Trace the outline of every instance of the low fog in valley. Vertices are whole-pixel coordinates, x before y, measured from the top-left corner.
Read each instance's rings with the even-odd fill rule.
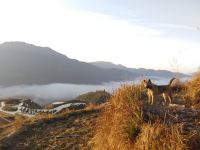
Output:
[[[116,89],[122,85],[126,83],[126,84],[130,84],[137,83],[143,79],[139,78],[134,81],[120,82],[114,82],[104,83],[100,85],[95,85],[67,84],[63,84],[59,83],[44,85],[23,85],[6,87],[0,86],[0,99],[18,97],[26,97],[31,98],[36,102],[43,105],[57,100],[68,100],[77,97],[78,95],[93,91],[100,90],[105,90],[111,93]],[[163,84],[168,83],[169,79],[165,78],[154,78],[155,83]]]

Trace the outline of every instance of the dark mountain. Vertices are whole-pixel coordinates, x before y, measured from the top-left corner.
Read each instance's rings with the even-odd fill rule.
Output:
[[[138,74],[127,70],[123,70],[115,68],[100,68],[94,65],[76,60],[75,59],[71,59],[47,47],[41,47],[21,42],[7,42],[0,45],[0,85],[7,86],[26,84],[26,85],[35,84],[65,83],[88,84],[99,84],[103,82],[116,81],[120,81],[131,80],[135,78]]]
[[[190,76],[182,73],[175,73],[170,71],[164,70],[156,70],[150,69],[138,68],[140,69],[132,68],[128,68],[120,64],[115,64],[110,62],[98,61],[96,62],[92,62],[90,63],[98,67],[109,69],[113,68],[118,69],[119,69],[131,72],[139,75],[140,76],[150,76],[165,77],[170,78],[174,76],[181,77],[183,77]]]
[[[99,61],[95,62],[91,62],[91,64],[95,65],[95,66],[103,68],[108,69],[112,68],[119,69],[127,70],[128,68],[120,64],[115,64],[111,62]]]

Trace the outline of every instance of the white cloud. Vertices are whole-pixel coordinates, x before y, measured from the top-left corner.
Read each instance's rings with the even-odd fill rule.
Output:
[[[196,57],[199,53],[200,44],[182,41],[180,39],[163,37],[165,30],[163,31],[144,26],[131,23],[125,20],[115,19],[111,16],[93,12],[86,11],[68,10],[60,2],[53,0],[34,0],[19,0],[17,1],[12,0],[0,1],[0,16],[1,20],[0,31],[0,42],[9,41],[23,41],[34,44],[44,46],[48,46],[72,58],[84,61],[96,61],[98,60],[111,61],[115,63],[120,63],[132,67],[141,67],[161,69],[174,69],[169,65],[169,61],[174,57],[178,57],[180,63],[180,71],[192,71],[199,65],[200,61]],[[181,50],[187,48],[189,53],[183,53],[180,57],[175,55]],[[190,55],[193,57],[188,57]]]

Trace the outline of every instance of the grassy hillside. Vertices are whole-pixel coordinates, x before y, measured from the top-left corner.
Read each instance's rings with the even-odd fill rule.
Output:
[[[200,126],[199,128],[200,116],[199,103],[198,103],[200,84],[197,83],[200,79],[200,74],[198,74],[192,78],[189,82],[181,83],[176,83],[172,86],[174,91],[172,104],[165,104],[163,98],[159,96],[156,100],[154,105],[149,105],[147,102],[147,97],[145,89],[142,85],[125,85],[115,91],[107,102],[99,105],[90,105],[84,109],[80,110],[66,111],[59,114],[50,115],[44,114],[36,115],[35,117],[26,119],[19,116],[14,122],[3,127],[0,131],[0,144],[0,149],[14,149],[27,150],[44,149],[48,150],[57,149],[73,149],[116,150],[190,150],[198,150],[200,146]],[[95,93],[90,93],[80,96],[79,99],[92,102],[93,94]],[[6,136],[6,134],[11,136]]]
[[[61,104],[52,104],[52,103],[47,105],[46,108],[53,108],[57,106],[64,105],[62,104],[75,103],[86,103],[86,105],[90,105],[89,104],[93,105],[97,105],[107,102],[110,98],[111,96],[112,95],[104,90],[99,90],[99,91],[84,93],[86,94],[82,94],[75,98],[71,100],[67,100],[65,101]]]
[[[115,150],[117,149],[130,150],[128,149],[145,150],[173,150],[196,149],[200,148],[200,130],[199,126],[200,116],[200,111],[197,109],[192,109],[192,105],[188,109],[188,101],[194,101],[199,95],[200,84],[196,83],[194,88],[195,81],[199,81],[200,75],[194,77],[192,81],[186,84],[187,88],[186,91],[175,95],[172,105],[161,105],[162,98],[158,98],[157,104],[153,105],[147,105],[147,97],[145,96],[144,89],[140,86],[135,85],[131,86],[125,86],[116,91],[111,99],[109,104],[105,106],[100,116],[97,121],[97,126],[96,133],[92,141],[94,145],[94,149],[102,150],[107,149]],[[188,100],[188,95],[192,97]],[[193,94],[190,92],[194,92]]]
[[[99,111],[97,108],[92,110],[83,110],[70,112],[66,112],[62,114],[56,115],[39,115],[33,118],[29,119],[19,118],[12,124],[8,127],[4,127],[4,131],[0,131],[0,137],[4,135],[4,139],[0,139],[0,149],[11,150],[51,150],[55,149],[62,150],[71,149],[69,150],[78,149],[87,149],[91,148],[89,142],[94,135],[95,121],[98,115]],[[11,136],[5,138],[5,132]]]
[[[100,104],[106,102],[109,98],[110,100],[111,94],[107,93],[109,92],[103,91],[97,91],[95,92],[91,92],[84,94],[81,95],[75,98],[77,100],[81,102],[96,104]]]

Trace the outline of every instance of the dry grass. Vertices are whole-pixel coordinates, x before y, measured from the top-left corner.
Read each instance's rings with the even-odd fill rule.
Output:
[[[55,117],[54,115],[45,113],[41,113],[33,117],[29,117],[31,118],[24,116],[20,115],[16,115],[15,117],[15,121],[13,122],[13,126],[17,129],[23,126],[24,125],[33,123],[44,120],[47,120]]]
[[[93,140],[94,144],[94,149],[116,149],[129,149],[133,146],[133,142],[136,138],[140,131],[140,125],[141,125],[143,121],[142,106],[141,95],[141,91],[139,86],[123,86],[122,88],[115,92],[110,101],[110,103],[105,106],[103,111],[97,123],[97,129],[96,134]]]
[[[27,124],[32,124],[36,122],[50,119],[54,117],[53,115],[49,114],[39,114],[35,116],[30,118],[25,116],[19,115],[15,115],[15,117],[14,121],[8,124],[8,125],[4,127],[3,127],[5,131],[6,129],[7,135],[8,135],[12,134],[19,130],[20,129],[24,126],[29,125]],[[9,128],[6,127],[8,126]],[[1,137],[1,133],[0,135]]]
[[[0,140],[1,140],[11,135],[20,129],[23,125],[27,119],[26,117],[18,115],[17,115],[12,118],[14,118],[13,122],[7,123],[4,125],[0,126]]]
[[[15,117],[15,121],[13,123],[14,128],[17,129],[21,127],[28,119],[27,117],[20,115],[16,115]]]
[[[199,72],[187,83],[186,98],[189,102],[190,101],[191,104],[196,107],[200,108],[200,72]]]
[[[163,120],[157,121],[149,119],[145,116],[144,108],[148,105],[144,102],[146,98],[143,94],[143,90],[137,84],[132,86],[124,86],[115,92],[110,101],[104,108],[97,122],[97,128],[96,133],[92,141],[94,149],[101,150],[127,150],[131,149],[138,150],[184,150],[190,148],[191,144],[195,139],[190,132],[183,132],[183,124],[179,123],[175,124],[168,124]]]
[[[94,109],[98,110],[102,109],[107,103],[101,104],[95,104],[91,103],[87,105],[85,109],[84,107],[84,110],[96,110]]]
[[[30,123],[28,124],[36,122],[43,120],[48,120],[56,117],[55,116],[54,114],[42,113],[40,113],[38,114],[33,117],[28,119],[28,120],[26,121]]]
[[[17,150],[44,150],[42,149],[49,150],[60,150],[87,149],[92,149],[88,143],[94,135],[95,123],[97,117],[99,113],[99,110],[79,110],[75,111],[72,111],[68,113],[64,114],[57,114],[51,118],[47,118],[41,114],[34,119],[38,120],[34,122],[32,117],[32,122],[28,123],[28,119],[22,127],[18,129],[18,131],[12,134],[12,136],[6,138],[0,141],[0,149]],[[1,139],[1,133],[0,136]]]
[[[135,144],[135,146],[134,148],[138,150],[183,150],[187,149],[187,147],[185,143],[187,142],[186,137],[182,132],[182,124],[177,124],[170,126],[168,126],[162,123],[158,122],[151,124],[148,123],[141,126],[141,132]]]
[[[28,117],[21,115],[15,115],[15,118],[13,122],[8,125],[10,126],[9,130],[13,133],[15,132],[23,126],[30,125],[35,123],[40,122],[47,120],[50,120],[58,117],[61,116],[68,114],[68,113],[72,111],[67,110],[59,114],[54,115],[56,114],[40,113],[38,114],[33,117]]]

